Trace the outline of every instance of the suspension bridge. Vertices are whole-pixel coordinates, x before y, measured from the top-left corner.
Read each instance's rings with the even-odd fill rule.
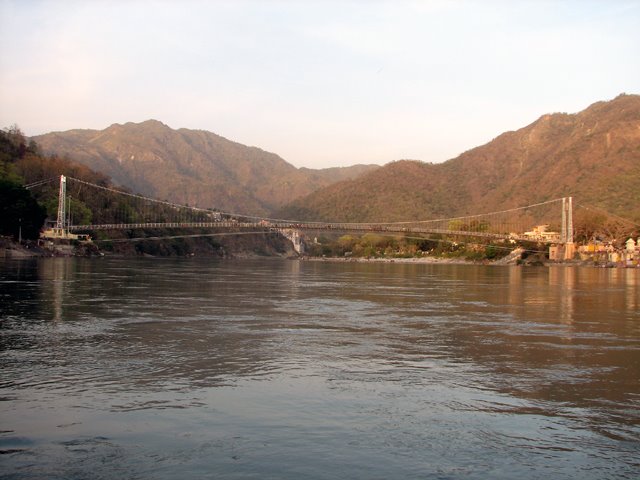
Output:
[[[284,235],[295,243],[299,240],[299,231],[372,232],[390,234],[441,235],[492,240],[533,241],[544,244],[561,246],[564,258],[570,258],[573,254],[573,197],[559,198],[522,207],[487,213],[463,216],[415,221],[347,223],[343,222],[315,222],[279,219],[226,212],[178,204],[118,190],[110,187],[62,175],[58,178],[40,181],[26,186],[31,189],[58,181],[58,205],[56,222],[45,234],[50,238],[71,238],[73,232],[86,232],[103,230],[166,229],[214,229],[218,231],[263,233],[267,231],[274,231]],[[560,231],[549,231],[550,225]]]

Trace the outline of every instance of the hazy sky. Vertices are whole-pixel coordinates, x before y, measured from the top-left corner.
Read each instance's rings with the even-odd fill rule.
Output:
[[[78,128],[102,129],[114,123],[158,119],[173,128],[207,129],[229,139],[276,153],[296,166],[322,167],[412,159],[440,162],[487,142],[504,131],[522,128],[546,112],[578,112],[597,100],[608,100],[623,92],[640,94],[640,1],[337,1],[58,0],[54,1],[0,0],[0,128],[16,124],[28,135]]]

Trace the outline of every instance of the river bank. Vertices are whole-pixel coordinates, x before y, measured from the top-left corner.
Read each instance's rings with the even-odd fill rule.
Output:
[[[21,244],[5,237],[0,240],[0,258],[17,259],[36,257],[67,257],[78,256],[83,257],[102,256],[213,256],[235,258],[248,258],[258,256],[267,256],[293,258],[297,258],[292,250],[284,248],[280,243],[258,250],[255,241],[249,241],[246,237],[232,243],[227,239],[226,245],[214,252],[208,251],[203,248],[193,248],[181,255],[164,248],[156,248],[148,252],[137,248],[132,244],[121,244],[119,248],[113,251],[99,249],[95,244],[79,243],[54,244],[50,242],[46,244],[30,241]],[[487,260],[481,261],[472,261],[461,257],[453,258],[428,256],[404,258],[350,257],[319,257],[301,256],[300,260],[319,262],[353,262],[366,263],[370,262],[387,263],[431,263],[454,264],[515,264],[520,256],[508,262],[501,261],[493,262]],[[144,244],[149,244],[152,240],[147,240]],[[159,246],[159,242],[155,241],[155,246]]]
[[[227,234],[219,236],[190,236],[167,238],[154,237],[129,239],[125,238],[110,241],[82,242],[66,240],[58,241],[28,240],[20,243],[9,237],[0,237],[0,259],[20,259],[38,257],[192,257],[242,258],[277,257],[283,258],[296,257],[296,253],[288,240],[278,235],[248,235],[244,234],[232,235]]]
[[[355,257],[351,256],[347,257],[303,257],[302,260],[317,261],[352,262],[367,263],[371,262],[384,263],[431,264],[456,264],[479,265],[543,265],[548,262],[547,258],[542,252],[528,253],[522,248],[519,247],[514,249],[508,254],[500,258],[491,260],[486,258],[480,259],[473,259],[462,256],[441,256],[425,255],[413,257]]]
[[[0,258],[9,259],[18,259],[34,257],[44,257],[53,256],[51,253],[34,242],[29,241],[21,243],[16,242],[11,239],[4,237],[0,237]]]
[[[93,244],[88,244],[84,243],[76,244],[69,243],[63,244],[54,244],[50,242],[45,242],[28,240],[21,243],[17,242],[10,238],[4,237],[0,237],[0,258],[9,259],[18,259],[38,257],[65,257],[80,256],[84,257],[95,256],[101,256],[99,249]]]
[[[143,248],[137,248],[132,244],[114,251],[103,250],[93,243],[44,244],[32,241],[26,241],[21,244],[9,238],[3,237],[0,240],[0,259],[20,259],[40,257],[151,257],[191,257],[250,258],[267,257],[297,259],[308,262],[363,263],[433,264],[470,265],[508,265],[541,266],[559,265],[594,266],[593,262],[588,262],[576,260],[564,262],[549,261],[544,255],[538,254],[522,258],[521,252],[515,250],[509,255],[497,260],[471,260],[461,257],[444,257],[428,256],[401,258],[363,257],[331,257],[297,256],[292,249],[288,249],[279,242],[268,242],[266,247],[245,237],[235,241],[228,239],[214,250],[192,245],[182,253],[168,248],[152,249],[152,253]],[[151,240],[147,240],[147,248]]]

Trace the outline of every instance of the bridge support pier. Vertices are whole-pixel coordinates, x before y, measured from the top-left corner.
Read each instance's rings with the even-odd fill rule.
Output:
[[[278,229],[279,233],[280,233],[292,242],[294,250],[300,255],[304,253],[304,245],[299,231],[294,229]]]
[[[575,253],[575,244],[572,242],[569,243],[549,245],[549,259],[553,261],[560,261],[573,260]]]

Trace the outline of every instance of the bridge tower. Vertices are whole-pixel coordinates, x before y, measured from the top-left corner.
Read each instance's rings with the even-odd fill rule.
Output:
[[[561,243],[564,247],[564,260],[569,260],[573,258],[575,252],[575,248],[573,240],[574,236],[573,221],[572,211],[573,213],[572,201],[572,197],[563,197],[562,202],[562,216]]]
[[[55,227],[58,233],[61,237],[64,236],[64,232],[66,224],[66,178],[64,175],[60,175],[59,197],[56,227]]]

